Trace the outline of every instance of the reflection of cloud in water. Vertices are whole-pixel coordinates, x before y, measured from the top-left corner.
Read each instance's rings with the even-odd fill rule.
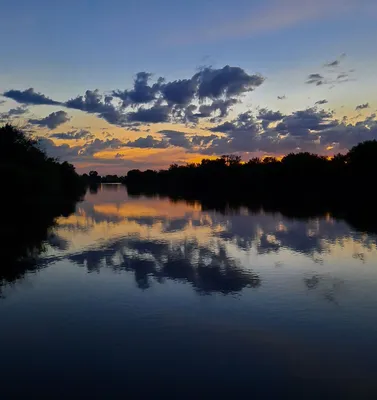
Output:
[[[304,278],[304,282],[306,286],[309,291],[315,291],[319,293],[324,299],[331,303],[338,305],[338,301],[337,296],[341,293],[344,288],[344,281],[340,279],[327,275],[314,274]]]
[[[376,237],[373,235],[365,235],[361,233],[352,231],[348,225],[342,221],[337,221],[326,218],[318,218],[306,220],[297,220],[285,218],[279,213],[273,214],[266,214],[243,216],[224,216],[226,229],[218,233],[220,237],[226,240],[235,242],[240,249],[247,250],[255,246],[260,254],[275,252],[285,249],[307,255],[313,256],[317,253],[321,254],[333,251],[334,246],[343,249],[350,241],[363,248],[376,251]]]
[[[278,254],[283,251],[302,254],[309,257],[315,262],[323,263],[325,257],[346,257],[364,262],[371,254],[375,257],[376,249],[376,236],[354,232],[345,221],[335,220],[328,216],[304,220],[284,217],[281,213],[262,212],[255,214],[244,208],[237,212],[222,213],[213,211],[202,211],[198,203],[173,202],[167,199],[149,198],[129,198],[125,192],[112,203],[108,193],[100,192],[96,195],[90,195],[89,199],[79,204],[76,215],[60,219],[56,233],[70,258],[78,264],[87,266],[88,270],[95,270],[104,265],[111,268],[132,271],[139,286],[145,288],[154,280],[159,282],[168,279],[191,283],[198,292],[209,293],[213,291],[227,293],[240,291],[243,287],[259,285],[259,280],[248,268],[249,263],[245,259],[245,254]]]
[[[226,294],[238,292],[247,287],[257,287],[261,284],[259,277],[250,270],[245,270],[233,259],[229,257],[227,251],[219,242],[212,249],[201,247],[196,241],[177,243],[158,242],[146,240],[124,239],[107,245],[100,249],[89,250],[68,257],[71,261],[86,267],[89,271],[98,270],[103,266],[110,267],[116,270],[132,271],[139,288],[145,289],[149,287],[152,279],[159,282],[169,279],[191,284],[199,293],[208,294],[215,292]]]
[[[80,204],[77,214],[66,219],[60,219],[59,223],[61,228],[93,230],[96,224],[110,223],[127,228],[125,234],[130,234],[128,222],[132,222],[142,227],[158,228],[155,233],[162,235],[177,232],[199,234],[201,228],[207,227],[213,232],[206,236],[218,236],[221,240],[234,242],[240,250],[248,250],[254,247],[262,254],[279,251],[284,248],[296,252],[309,255],[314,258],[316,253],[320,254],[329,252],[333,246],[343,247],[351,240],[370,250],[375,249],[376,244],[374,237],[351,231],[350,227],[343,221],[336,221],[326,217],[307,220],[297,220],[286,218],[278,213],[269,213],[251,214],[246,211],[236,214],[235,213],[226,215],[209,211],[200,211],[200,207],[195,203],[191,205],[184,202],[172,202],[166,199],[131,199],[125,198],[122,204],[119,198],[117,204],[107,202],[103,204],[100,195],[92,196],[92,201],[87,201]],[[99,204],[93,204],[96,199]]]

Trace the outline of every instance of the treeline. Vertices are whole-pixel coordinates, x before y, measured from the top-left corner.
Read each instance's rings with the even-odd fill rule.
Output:
[[[128,172],[125,182],[130,192],[139,193],[158,193],[174,196],[197,199],[209,198],[215,196],[224,200],[252,198],[256,201],[261,200],[265,202],[293,202],[299,204],[316,201],[326,203],[337,201],[349,202],[355,200],[374,201],[374,184],[377,174],[377,140],[360,143],[351,149],[348,153],[343,155],[339,154],[331,158],[305,152],[301,153],[289,154],[280,160],[272,157],[267,157],[263,159],[255,158],[243,163],[240,157],[231,155],[225,155],[215,160],[203,159],[200,163],[181,166],[174,164],[168,169],[159,171],[148,170],[143,172],[139,170],[132,170]]]
[[[74,166],[66,162],[62,162],[50,157],[39,147],[38,142],[26,133],[10,125],[0,126],[0,165],[3,206],[1,210],[0,247],[2,260],[12,261],[38,253],[48,233],[48,228],[54,223],[54,219],[61,215],[67,215],[74,211],[76,202],[85,194],[84,180],[75,172]],[[11,261],[3,264],[11,265]]]
[[[75,171],[74,166],[67,162],[60,162],[56,159],[50,157],[39,147],[38,142],[29,135],[10,125],[6,125],[0,128],[0,165],[3,187],[12,191],[8,195],[12,197],[12,202],[16,202],[21,201],[24,205],[31,204],[37,205],[43,203],[44,206],[53,206],[58,203],[78,198],[83,194],[83,181]]]
[[[103,176],[99,175],[97,171],[92,170],[88,173],[90,174],[83,173],[82,178],[87,185],[92,186],[98,185],[102,183],[125,183],[125,176],[112,175],[110,174]]]

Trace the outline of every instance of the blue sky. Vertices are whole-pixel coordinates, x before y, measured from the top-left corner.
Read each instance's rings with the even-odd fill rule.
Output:
[[[54,100],[57,104],[23,103],[23,97],[4,96],[0,111],[3,120],[25,124],[45,140],[47,150],[73,162],[80,170],[94,167],[103,171],[121,171],[130,168],[164,167],[174,160],[184,162],[198,159],[202,156],[217,156],[221,151],[238,152],[246,158],[253,155],[276,154],[306,149],[320,152],[345,149],[360,139],[374,138],[375,128],[371,118],[377,107],[374,85],[377,81],[377,3],[373,0],[283,0],[151,1],[90,0],[53,2],[45,0],[4,0],[2,4],[0,86],[0,93],[31,88]],[[113,106],[126,115],[121,121],[110,122],[95,110],[84,107],[67,107],[67,100],[97,89],[102,101],[115,90],[131,90],[136,73],[142,72],[153,73],[148,82],[153,85],[160,76],[167,82],[191,78],[210,65],[215,72],[205,77],[223,74],[222,79],[233,79],[233,72],[242,80],[239,69],[250,77],[263,76],[263,83],[242,88],[236,93],[228,93],[226,87],[217,95],[199,99],[198,93],[191,99],[198,111],[201,104],[211,105],[213,101],[235,99],[234,103],[220,119],[218,109],[206,119],[201,115],[197,121],[177,120],[172,114],[158,122],[144,122],[136,128],[125,121],[137,107],[152,108],[153,102],[121,105],[117,96],[112,101]],[[195,146],[179,141],[183,133],[190,142],[194,136],[218,135],[215,141]],[[261,123],[260,108],[281,112],[282,119]],[[90,135],[76,135],[74,139],[57,139],[51,135],[82,130],[90,131]],[[62,110],[67,116],[49,125],[37,121]],[[253,112],[255,122],[236,126],[240,114]],[[290,131],[290,126],[300,124],[303,117],[311,121],[301,133]],[[237,131],[215,130],[225,121],[232,121]],[[143,142],[143,147],[131,147],[135,140],[151,136],[153,140]],[[227,65],[237,69],[225,77],[223,68]],[[320,75],[322,80],[308,83],[310,74]],[[159,91],[153,101],[162,104],[163,93]],[[87,153],[86,147],[95,148],[95,139],[100,151]],[[364,122],[362,132],[349,126]],[[8,112],[24,105],[25,113]],[[164,130],[177,131],[176,136],[160,133]],[[169,102],[169,112],[174,113],[178,107]],[[337,126],[328,123],[330,119],[338,121]],[[64,114],[53,114],[50,120]],[[343,142],[341,131],[348,137]],[[268,136],[271,143],[263,145]],[[313,126],[314,118],[320,126]],[[111,138],[118,140],[106,144]],[[336,61],[336,65],[324,66]],[[133,123],[137,116],[132,114]]]

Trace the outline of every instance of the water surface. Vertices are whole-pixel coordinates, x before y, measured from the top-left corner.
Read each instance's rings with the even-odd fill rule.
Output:
[[[97,191],[89,192],[71,216],[59,219],[50,233],[36,266],[12,282],[2,281],[0,305],[1,390],[4,398],[127,398],[155,398],[161,395],[183,398],[219,397],[280,398],[287,396],[302,398],[377,398],[377,348],[375,344],[377,333],[377,259],[376,236],[357,231],[344,221],[334,219],[329,214],[309,219],[288,218],[279,213],[253,212],[245,208],[218,211],[206,209],[198,202],[173,201],[166,198],[130,197],[122,185],[104,185]]]

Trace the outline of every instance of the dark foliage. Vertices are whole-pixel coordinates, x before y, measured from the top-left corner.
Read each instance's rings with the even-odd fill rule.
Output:
[[[69,214],[75,210],[74,203],[81,198],[85,189],[83,182],[72,165],[66,162],[61,163],[54,159],[49,157],[39,148],[38,143],[28,135],[9,125],[0,128],[0,169],[2,177],[3,198],[2,219],[0,230],[0,247],[3,263],[0,273],[0,281],[6,275],[17,277],[20,271],[25,269],[15,262],[21,260],[30,260],[22,265],[32,266],[32,258],[39,253],[48,234],[48,230],[53,224],[56,217]]]
[[[262,159],[254,158],[244,164],[239,157],[226,155],[214,160],[204,159],[201,163],[182,166],[172,164],[168,170],[148,171],[130,170],[126,178],[126,184],[130,194],[161,194],[176,198],[199,200],[210,208],[226,208],[235,205],[245,205],[253,209],[279,210],[293,215],[313,213],[319,215],[327,212],[350,221],[356,221],[358,225],[364,225],[364,230],[377,231],[377,214],[374,210],[375,196],[373,188],[377,172],[377,141],[367,141],[356,146],[344,155],[339,154],[330,159],[318,155],[307,153],[289,154],[280,160],[270,157]],[[363,210],[368,210],[363,218]]]
[[[94,186],[98,185],[102,183],[124,183],[125,181],[125,177],[121,176],[120,177],[116,175],[110,175],[100,176],[97,171],[90,171],[89,174],[83,174],[82,177],[85,183],[89,186]]]

